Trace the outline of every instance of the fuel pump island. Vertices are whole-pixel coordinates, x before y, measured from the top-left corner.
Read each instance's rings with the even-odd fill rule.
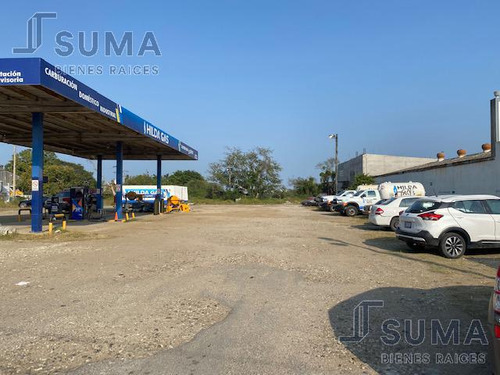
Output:
[[[0,140],[3,142],[32,148],[32,201],[31,232],[42,232],[43,204],[43,151],[46,150],[84,158],[97,160],[97,188],[95,192],[96,206],[102,210],[102,160],[116,160],[116,191],[115,208],[118,219],[123,219],[122,204],[123,160],[157,160],[157,195],[160,200],[162,160],[198,160],[198,154],[196,150],[115,102],[111,100],[40,58],[0,58]],[[79,199],[78,191],[74,191],[74,199]]]

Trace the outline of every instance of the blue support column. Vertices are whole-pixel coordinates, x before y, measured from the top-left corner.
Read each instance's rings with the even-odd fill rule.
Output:
[[[157,179],[157,184],[156,201],[160,203],[161,195],[161,190],[162,182],[161,184],[162,174],[162,159],[161,155],[157,155],[157,171],[156,175]],[[159,213],[163,212],[163,211],[160,206],[158,210]]]
[[[102,187],[102,155],[98,155],[97,160],[97,187],[96,185],[97,191],[97,209],[101,210],[103,209],[103,205],[102,192],[103,194]]]
[[[123,219],[122,204],[122,196],[123,174],[123,145],[120,140],[116,145],[116,193],[115,200],[116,198],[115,207],[118,221]]]
[[[157,158],[157,197],[160,198],[161,198],[161,190],[162,182],[161,184],[162,176],[162,160],[161,155],[158,155]]]
[[[43,180],[44,154],[43,150],[44,146],[43,139],[43,113],[33,113],[32,116],[32,194],[31,231],[35,233],[42,232],[43,206]]]

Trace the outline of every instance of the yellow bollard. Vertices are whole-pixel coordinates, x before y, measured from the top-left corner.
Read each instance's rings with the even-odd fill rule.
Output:
[[[66,230],[66,220],[63,220],[62,225],[62,230]]]
[[[136,220],[135,219],[135,214],[136,213],[132,212],[132,219]]]
[[[126,215],[126,221],[129,221],[129,215],[127,211],[125,217]]]
[[[49,224],[49,234],[52,234],[53,230],[53,224],[51,221]]]

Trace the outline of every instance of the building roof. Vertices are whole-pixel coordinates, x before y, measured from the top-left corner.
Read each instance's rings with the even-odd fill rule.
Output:
[[[116,141],[123,141],[123,159],[140,160],[156,159],[158,155],[167,160],[173,159],[198,160],[198,154],[196,150],[122,106],[61,71],[40,58],[9,58],[0,60],[0,141],[27,147],[31,147],[32,112],[44,112],[44,149],[89,159],[96,158],[99,154],[105,159],[115,159]],[[123,88],[129,90],[133,88]]]
[[[472,154],[461,157],[458,157],[447,159],[440,161],[436,160],[436,161],[421,165],[392,172],[379,175],[374,177],[383,177],[398,174],[402,174],[410,172],[414,172],[446,167],[451,166],[480,162],[489,160],[493,160],[494,158],[491,152],[482,152],[480,153]]]

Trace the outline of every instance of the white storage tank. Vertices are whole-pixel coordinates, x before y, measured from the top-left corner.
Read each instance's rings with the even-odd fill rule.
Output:
[[[425,196],[425,188],[421,183],[417,182],[413,182],[409,182],[393,183],[389,182],[385,182],[380,184],[378,189],[381,197],[381,199],[389,199],[393,197],[412,196]]]

